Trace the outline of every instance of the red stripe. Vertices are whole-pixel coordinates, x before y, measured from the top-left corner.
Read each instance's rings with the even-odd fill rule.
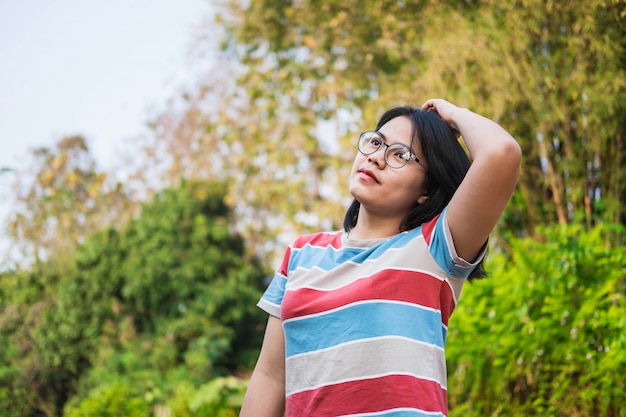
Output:
[[[452,290],[447,281],[442,287],[442,291],[440,295],[441,305],[441,309],[442,321],[447,328],[449,319],[453,312],[456,306]]]
[[[326,248],[328,245],[338,250],[341,246],[341,232],[336,232],[334,233],[319,233],[306,235],[299,237],[294,243],[292,248],[297,249],[304,247],[308,244],[315,247],[319,247]]]
[[[422,234],[427,244],[430,245],[430,242],[432,237],[432,233],[435,227],[437,220],[440,216],[440,214],[438,214],[438,215],[428,222],[423,224],[422,227]]]
[[[277,273],[283,275],[281,276],[287,277],[289,263],[291,255],[291,247],[288,247],[284,255],[280,266],[278,270],[277,269]]]
[[[412,271],[384,270],[367,278],[359,279],[346,286],[330,291],[324,291],[307,288],[302,288],[287,292],[282,302],[281,315],[284,320],[323,312],[356,302],[373,299],[399,301],[410,303],[441,311],[444,324],[446,325],[454,305],[454,301],[449,284],[425,273]]]
[[[436,382],[418,379],[411,376],[393,375],[384,377],[335,384],[316,389],[293,394],[287,398],[286,417],[304,416],[313,417],[319,416],[323,417],[347,415],[351,414],[380,412],[396,408],[414,408],[428,412],[441,412],[447,415],[447,392]]]

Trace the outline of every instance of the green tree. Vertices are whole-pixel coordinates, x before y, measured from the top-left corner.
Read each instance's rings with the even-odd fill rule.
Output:
[[[7,346],[7,353],[0,362],[0,386],[7,387],[0,397],[18,395],[24,398],[29,410],[25,415],[59,416],[66,402],[74,396],[79,412],[109,404],[109,387],[133,387],[148,406],[164,403],[179,382],[186,381],[198,386],[215,377],[249,369],[256,357],[262,334],[263,316],[255,306],[263,288],[264,269],[253,259],[244,257],[244,241],[230,230],[232,219],[229,208],[224,202],[224,186],[218,183],[183,182],[178,188],[164,191],[144,205],[140,215],[121,229],[110,228],[92,235],[76,250],[72,266],[59,275],[54,263],[48,261],[32,272],[7,273],[0,282],[3,305],[0,314],[0,342]]]

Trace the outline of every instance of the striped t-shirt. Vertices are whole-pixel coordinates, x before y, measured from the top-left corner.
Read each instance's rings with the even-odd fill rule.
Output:
[[[484,254],[471,264],[457,256],[445,218],[445,212],[418,228],[388,238],[370,241],[350,240],[344,232],[320,233],[300,237],[287,249],[281,265],[258,305],[269,314],[281,318],[285,336],[286,362],[286,417],[341,416],[384,416],[388,417],[447,416],[446,368],[444,351],[448,320],[455,306],[466,278]]]

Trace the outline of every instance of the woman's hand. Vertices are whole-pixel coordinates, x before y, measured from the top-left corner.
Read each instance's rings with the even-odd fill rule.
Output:
[[[443,99],[429,99],[422,105],[421,110],[432,112],[436,114],[453,129],[458,137],[460,134],[460,130],[455,120],[455,116],[458,112],[463,110],[463,109]]]

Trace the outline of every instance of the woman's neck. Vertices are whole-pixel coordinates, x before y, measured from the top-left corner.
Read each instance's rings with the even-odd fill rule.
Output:
[[[349,236],[351,239],[362,240],[366,240],[382,238],[393,236],[399,233],[400,231],[399,227],[401,220],[393,218],[372,216],[361,210],[358,216],[357,223],[349,232]]]

